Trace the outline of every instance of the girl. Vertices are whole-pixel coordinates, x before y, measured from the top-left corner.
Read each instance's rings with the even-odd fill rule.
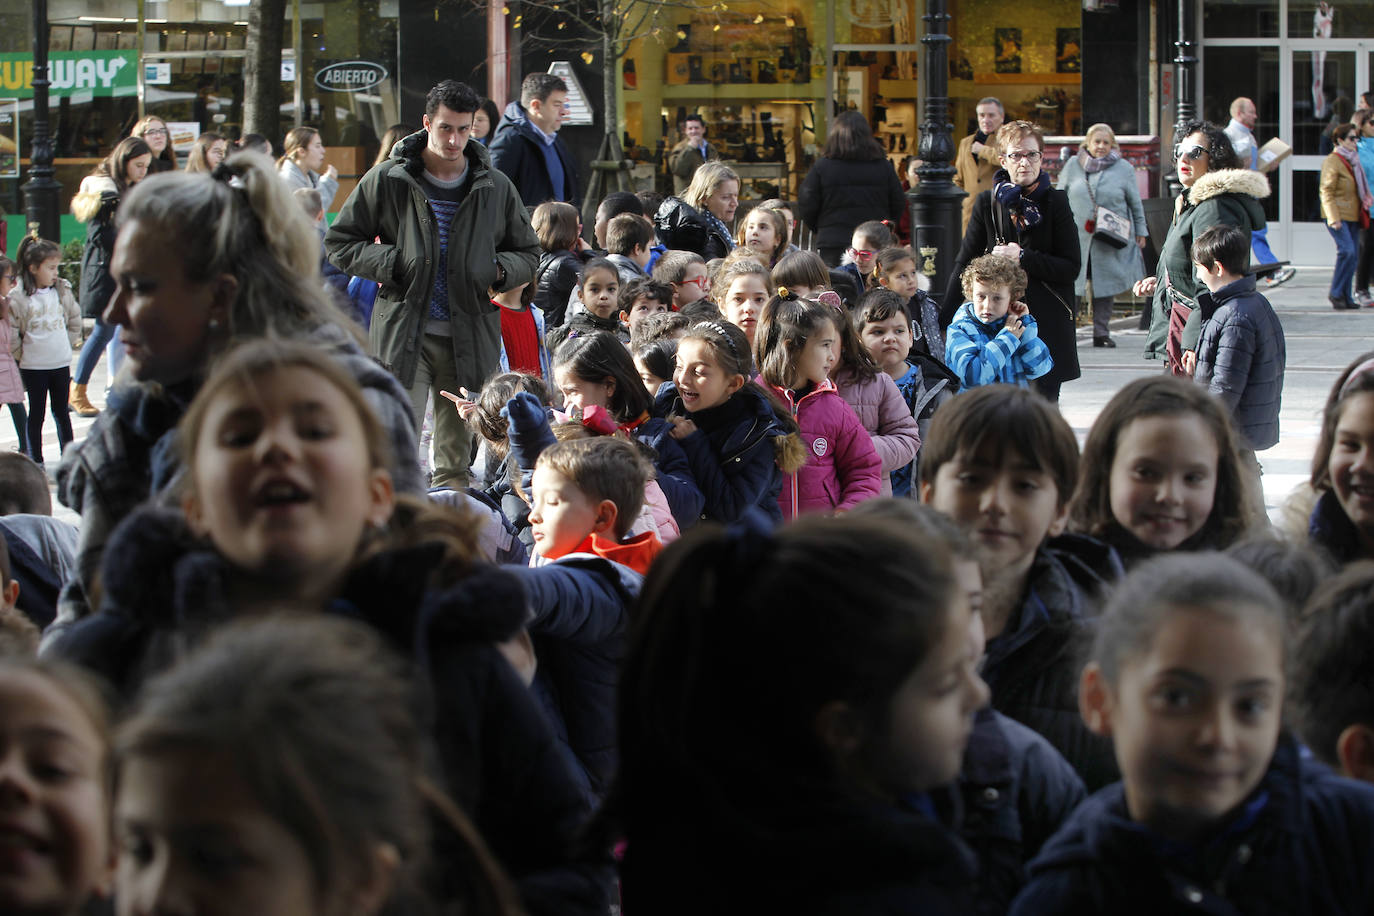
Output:
[[[532,216],[532,225],[540,243],[541,252],[534,278],[536,289],[533,303],[543,311],[548,326],[553,329],[564,324],[568,304],[579,283],[584,261],[591,257],[591,251],[585,240],[580,237],[581,223],[576,208],[565,202],[549,201],[536,207]]]
[[[939,360],[944,360],[944,335],[940,332],[938,308],[932,299],[921,287],[921,276],[914,256],[910,249],[894,247],[881,250],[876,259],[876,278],[879,286],[896,292],[907,300],[909,310],[913,317],[914,347]]]
[[[805,466],[785,478],[779,502],[784,521],[806,512],[832,512],[845,510],[880,494],[880,461],[871,441],[853,410],[842,399],[828,376],[838,357],[840,314],[830,307],[789,294],[772,297],[764,309],[755,350],[760,380],[787,405],[800,429],[802,443],[809,452]]]
[[[603,331],[628,339],[628,334],[619,321],[618,295],[620,286],[620,275],[615,265],[607,259],[598,257],[586,262],[576,292],[582,308],[570,317],[562,327],[554,327],[547,335],[548,348],[552,353],[571,335],[582,335]]]
[[[1031,880],[1013,906],[1012,914],[1112,912],[1287,913],[1367,913],[1374,904],[1374,885],[1367,872],[1374,850],[1374,787],[1342,779],[1308,760],[1282,728],[1286,671],[1286,618],[1282,602],[1266,581],[1231,558],[1216,553],[1161,556],[1143,564],[1120,585],[1100,620],[1089,661],[1081,677],[1080,706],[1089,728],[1112,739],[1123,780],[1084,801],[1030,866]]]
[[[40,467],[44,465],[42,435],[46,402],[50,398],[59,440],[59,455],[74,438],[68,408],[70,370],[73,350],[81,346],[82,320],[70,283],[58,276],[62,251],[56,243],[28,235],[19,246],[18,259],[22,287],[10,292],[9,321],[12,326],[11,353],[19,367],[29,405],[27,437],[28,454]]]
[[[572,893],[591,909],[602,897],[596,865],[571,865],[564,850],[587,808],[575,777],[532,698],[497,646],[518,639],[525,613],[520,590],[505,572],[480,568],[474,520],[395,492],[387,465],[388,435],[346,367],[317,347],[261,339],[224,355],[177,427],[185,474],[181,481],[182,512],[150,507],[132,513],[114,534],[102,560],[102,610],[74,625],[53,649],[102,673],[127,694],[224,621],[253,615],[270,616],[281,609],[327,611],[367,623],[408,656],[430,688],[427,701],[446,783],[475,817],[499,859],[524,886],[531,909],[567,907]],[[501,734],[484,733],[482,722],[502,721]]]
[[[1127,383],[1106,405],[1087,437],[1080,466],[1082,471],[1070,510],[1071,528],[1109,542],[1118,551],[1127,567],[1158,551],[1225,549],[1260,522],[1247,494],[1248,484],[1240,465],[1236,436],[1224,405],[1187,379],[1158,376]]]
[[[121,915],[180,909],[187,912],[279,914],[375,914],[398,911],[434,913],[440,903],[483,914],[517,913],[516,896],[468,819],[427,772],[428,744],[414,711],[419,700],[405,666],[362,624],[319,617],[281,617],[227,629],[175,669],[147,684],[133,717],[119,730],[115,829],[120,840],[115,893]],[[431,869],[431,850],[442,851],[445,870],[458,866],[456,875]]]
[[[853,275],[861,292],[869,290],[877,284],[875,273],[877,254],[884,249],[894,246],[895,242],[890,221],[867,221],[859,225],[854,231],[849,249],[845,252],[845,258],[839,269]]]
[[[712,911],[744,912],[847,913],[972,913],[973,855],[935,816],[927,792],[956,778],[976,709],[986,703],[988,691],[977,675],[968,601],[951,574],[952,559],[945,546],[887,518],[805,518],[770,534],[756,519],[727,529],[703,525],[663,551],[644,582],[620,688],[621,789],[618,810],[628,839],[621,884],[626,911],[682,914]],[[786,651],[765,650],[784,632]]]
[[[575,409],[580,416],[592,406],[607,411],[619,430],[654,452],[654,481],[666,497],[678,530],[685,530],[700,518],[704,500],[681,447],[671,435],[672,427],[667,420],[649,415],[653,400],[639,376],[627,349],[612,334],[597,333],[570,339],[560,346],[553,356],[553,374],[567,409]]]
[[[27,416],[24,405],[24,388],[18,365],[11,352],[13,329],[10,319],[10,295],[18,281],[18,265],[13,261],[0,254],[0,401],[8,405],[15,428],[20,452],[27,455]]]
[[[742,260],[723,267],[713,282],[713,299],[719,306],[726,320],[742,330],[752,349],[760,314],[769,298],[769,270],[753,260]]]
[[[830,279],[824,263],[817,253],[809,251],[797,251],[786,254],[774,267],[770,275],[770,285],[773,290],[783,286],[802,299],[815,299],[818,294],[829,289]]]
[[[692,474],[704,496],[703,519],[730,522],[739,518],[751,507],[759,508],[775,521],[782,521],[779,505],[783,473],[792,473],[805,464],[805,458],[795,425],[785,410],[751,380],[753,364],[748,338],[737,326],[723,322],[696,323],[679,341],[672,387],[661,392],[655,403],[654,415],[666,417],[674,426],[671,435],[682,445]]]
[[[632,354],[635,367],[651,399],[655,398],[663,385],[671,381],[676,357],[678,339],[674,337],[653,339],[638,346]]]
[[[140,119],[130,132],[131,136],[144,139],[153,154],[153,158],[149,168],[149,174],[155,174],[166,171],[175,171],[178,167],[175,154],[170,139],[170,133],[164,121],[156,116],[149,115]]]
[[[333,164],[326,165],[326,151],[319,131],[310,127],[295,127],[286,134],[283,146],[283,154],[277,161],[277,168],[282,178],[293,191],[302,188],[316,189],[320,193],[322,209],[329,210],[339,186],[337,169]]]
[[[111,769],[108,714],[98,686],[85,673],[58,663],[9,657],[0,662],[0,790],[3,794],[6,841],[4,876],[0,883],[0,911],[17,916],[72,916],[97,910],[86,906],[96,899],[110,896],[109,866],[112,856],[109,823]]]
[[[1374,350],[1357,358],[1337,379],[1328,397],[1324,411],[1321,433],[1311,467],[1310,483],[1317,500],[1308,521],[1308,535],[1311,543],[1341,564],[1361,559],[1374,559],[1374,501],[1369,496],[1374,467],[1374,354]]]
[[[185,171],[189,173],[211,173],[223,162],[227,152],[227,140],[216,133],[206,132],[197,137],[188,156]]]
[[[749,248],[764,259],[770,269],[787,252],[789,238],[786,218],[778,211],[759,206],[749,211],[737,230],[736,239],[737,246]]]

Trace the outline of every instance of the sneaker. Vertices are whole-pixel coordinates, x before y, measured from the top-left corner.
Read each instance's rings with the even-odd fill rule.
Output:
[[[1291,267],[1285,267],[1263,280],[1263,288],[1268,289],[1276,288],[1291,279],[1295,276],[1295,269]]]
[[[1354,296],[1357,307],[1374,307],[1374,298],[1368,290],[1360,290]]]

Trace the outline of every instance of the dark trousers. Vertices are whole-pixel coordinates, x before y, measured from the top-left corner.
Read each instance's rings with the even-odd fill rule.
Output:
[[[1363,229],[1358,233],[1358,255],[1354,286],[1356,293],[1368,291],[1371,283],[1371,276],[1374,272],[1374,223]]]
[[[29,403],[28,434],[29,455],[36,463],[43,464],[42,443],[42,432],[46,403],[50,398],[53,417],[57,425],[60,450],[64,449],[72,440],[73,434],[68,405],[70,378],[70,367],[65,366],[47,370],[19,369]]]
[[[840,266],[841,261],[844,254],[847,249],[847,245],[840,247],[820,247],[817,252],[827,267],[832,268]]]

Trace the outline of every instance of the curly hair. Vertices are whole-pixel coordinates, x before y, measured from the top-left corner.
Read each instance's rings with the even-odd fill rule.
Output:
[[[1027,273],[1014,261],[1002,255],[987,254],[979,257],[970,262],[961,275],[962,289],[966,297],[971,297],[974,282],[980,282],[990,287],[1005,286],[1010,287],[1011,301],[1019,301],[1026,293],[1028,282]]]

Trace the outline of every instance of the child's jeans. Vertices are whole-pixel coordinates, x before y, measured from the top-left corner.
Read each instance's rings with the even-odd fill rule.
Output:
[[[29,403],[28,434],[29,455],[36,463],[43,464],[42,433],[46,401],[50,399],[52,412],[57,427],[60,452],[72,441],[73,434],[68,405],[70,378],[70,367],[64,366],[56,369],[42,370],[20,368],[20,373]]]

